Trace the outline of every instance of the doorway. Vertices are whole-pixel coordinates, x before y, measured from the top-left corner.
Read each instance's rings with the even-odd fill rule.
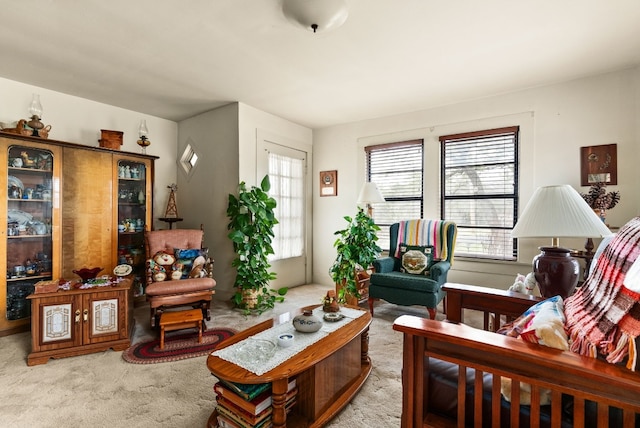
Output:
[[[274,237],[273,242],[274,254],[270,256],[271,269],[278,276],[271,284],[271,288],[290,287],[306,284],[311,275],[307,265],[309,244],[310,212],[309,184],[307,174],[308,152],[302,148],[295,148],[285,144],[281,139],[263,136],[259,140],[258,178],[269,174],[271,186],[269,193],[277,202],[275,214],[279,222],[274,229]]]

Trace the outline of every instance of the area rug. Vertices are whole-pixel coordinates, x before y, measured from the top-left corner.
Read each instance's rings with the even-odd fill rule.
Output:
[[[165,334],[165,344],[164,349],[160,349],[160,342],[159,338],[145,342],[141,342],[130,347],[122,353],[122,358],[129,363],[140,364],[151,364],[176,361],[205,355],[209,353],[223,340],[232,336],[236,333],[235,330],[224,328],[209,329],[203,333],[202,343],[198,343],[197,338],[197,333],[192,332],[188,333],[181,332],[177,332],[173,334],[169,333]]]

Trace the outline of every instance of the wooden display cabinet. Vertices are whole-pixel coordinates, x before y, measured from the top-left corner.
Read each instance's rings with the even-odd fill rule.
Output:
[[[128,278],[115,286],[107,286],[29,295],[32,311],[31,333],[32,339],[32,350],[27,359],[28,366],[46,363],[51,358],[69,357],[112,349],[117,351],[129,348],[133,322],[133,297],[131,289],[132,279]]]
[[[151,229],[153,199],[154,156],[0,132],[0,186],[7,190],[6,196],[0,197],[0,270],[6,273],[0,284],[0,336],[29,330],[30,307],[26,298],[33,290],[36,281],[46,279],[78,279],[73,271],[85,268],[102,268],[100,275],[111,274],[120,261],[132,265],[133,277],[132,289],[139,295],[143,290],[145,277],[143,244],[144,228]],[[117,228],[126,219],[136,219],[135,229],[120,233]],[[120,177],[120,166],[137,170],[137,177]],[[120,201],[121,192],[136,192],[135,198]],[[120,250],[123,246],[132,257],[121,258]],[[14,224],[17,217],[19,224]]]

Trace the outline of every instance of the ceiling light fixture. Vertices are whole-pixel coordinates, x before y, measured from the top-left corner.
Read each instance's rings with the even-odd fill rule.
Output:
[[[283,0],[282,8],[284,15],[290,22],[307,30],[315,32],[313,33],[333,30],[339,27],[346,21],[348,14],[348,10],[344,0]]]

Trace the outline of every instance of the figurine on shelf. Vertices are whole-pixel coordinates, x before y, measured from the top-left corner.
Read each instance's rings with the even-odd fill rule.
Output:
[[[125,176],[123,177],[127,178],[131,178],[131,172],[130,167],[131,166],[127,165],[125,167]]]
[[[30,158],[27,152],[26,151],[22,151],[20,156],[21,156],[23,163],[23,167],[29,168],[33,168],[37,165],[37,161],[34,159]]]

